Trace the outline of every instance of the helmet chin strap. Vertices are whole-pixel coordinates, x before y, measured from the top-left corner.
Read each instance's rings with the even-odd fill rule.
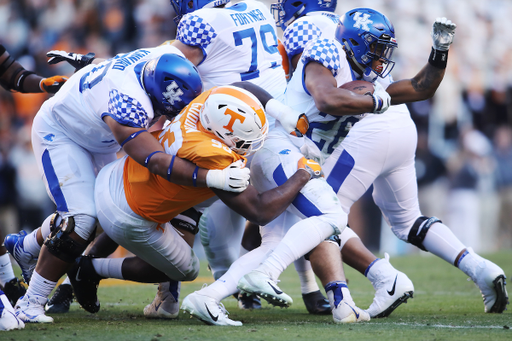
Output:
[[[363,75],[363,80],[370,82],[375,82],[379,76],[373,69],[370,68],[364,72]]]

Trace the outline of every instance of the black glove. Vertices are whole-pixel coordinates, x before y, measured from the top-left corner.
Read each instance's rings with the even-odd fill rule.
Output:
[[[75,72],[92,63],[95,58],[95,54],[91,52],[85,55],[83,55],[76,53],[57,50],[53,50],[48,52],[47,53],[47,57],[52,57],[47,61],[51,65],[56,64],[62,61],[66,61],[75,68]]]

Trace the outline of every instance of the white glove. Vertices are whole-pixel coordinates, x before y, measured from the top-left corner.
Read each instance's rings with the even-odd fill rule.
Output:
[[[249,168],[245,168],[245,164],[243,160],[238,160],[226,168],[222,170],[209,170],[206,177],[206,181],[207,187],[220,189],[226,191],[235,192],[239,193],[245,190],[249,184],[250,172]]]
[[[441,51],[448,51],[450,45],[452,44],[456,27],[456,24],[447,19],[448,18],[442,17],[444,18],[437,18],[433,25],[431,34],[433,41],[433,45],[434,49]]]
[[[56,64],[62,61],[66,61],[75,68],[75,72],[88,65],[92,63],[95,58],[95,53],[90,53],[83,55],[76,53],[57,50],[53,50],[48,52],[47,53],[47,57],[51,57],[47,62],[51,65]]]
[[[309,122],[306,115],[297,111],[275,99],[270,99],[265,106],[266,113],[270,116],[278,120],[285,130],[287,132],[292,135],[299,137],[304,136],[309,128]]]
[[[374,82],[374,93],[370,95],[373,97],[374,106],[373,113],[376,114],[381,114],[385,112],[389,107],[390,106],[391,98],[390,96],[384,88],[378,82]]]

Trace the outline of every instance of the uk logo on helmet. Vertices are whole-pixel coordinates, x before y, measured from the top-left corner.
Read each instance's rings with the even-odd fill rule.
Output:
[[[180,96],[184,94],[183,92],[175,81],[174,81],[166,87],[166,92],[161,93],[167,101],[172,105],[174,105],[176,101],[177,102],[181,102],[182,100]]]
[[[371,15],[366,13],[362,14],[361,12],[356,12],[353,17],[355,21],[353,27],[365,30],[366,31],[370,31],[369,24],[373,24],[373,20],[369,20],[370,16]]]

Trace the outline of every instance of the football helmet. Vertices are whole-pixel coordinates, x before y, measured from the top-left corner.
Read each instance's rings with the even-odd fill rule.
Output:
[[[155,113],[159,115],[164,115],[170,119],[175,116],[187,105],[202,92],[203,85],[197,69],[192,63],[180,55],[169,53],[147,61],[144,65],[141,74],[141,83],[145,91],[151,99]]]
[[[310,12],[321,11],[325,11],[334,12],[337,5],[337,0],[279,0],[278,3],[271,4],[271,10],[277,25],[284,31],[292,22]]]
[[[262,147],[265,138],[268,132],[268,124],[263,106],[255,96],[246,90],[237,87],[229,86],[221,86],[213,89],[209,95],[201,109],[200,116],[201,125],[208,131],[212,133],[219,138],[231,149],[239,155],[247,156],[255,152]]]
[[[378,76],[385,78],[391,71],[395,64],[391,59],[394,50],[397,46],[394,27],[387,17],[380,13],[372,9],[366,8],[356,8],[345,13],[340,19],[335,34],[337,40],[344,45],[347,55],[361,72],[365,80],[373,82]],[[376,70],[372,69],[372,60],[380,60],[384,63]]]
[[[170,0],[171,3],[176,13],[174,20],[177,26],[183,15],[193,12],[204,7],[207,8],[212,8],[221,6],[226,4],[230,2],[230,0]]]

